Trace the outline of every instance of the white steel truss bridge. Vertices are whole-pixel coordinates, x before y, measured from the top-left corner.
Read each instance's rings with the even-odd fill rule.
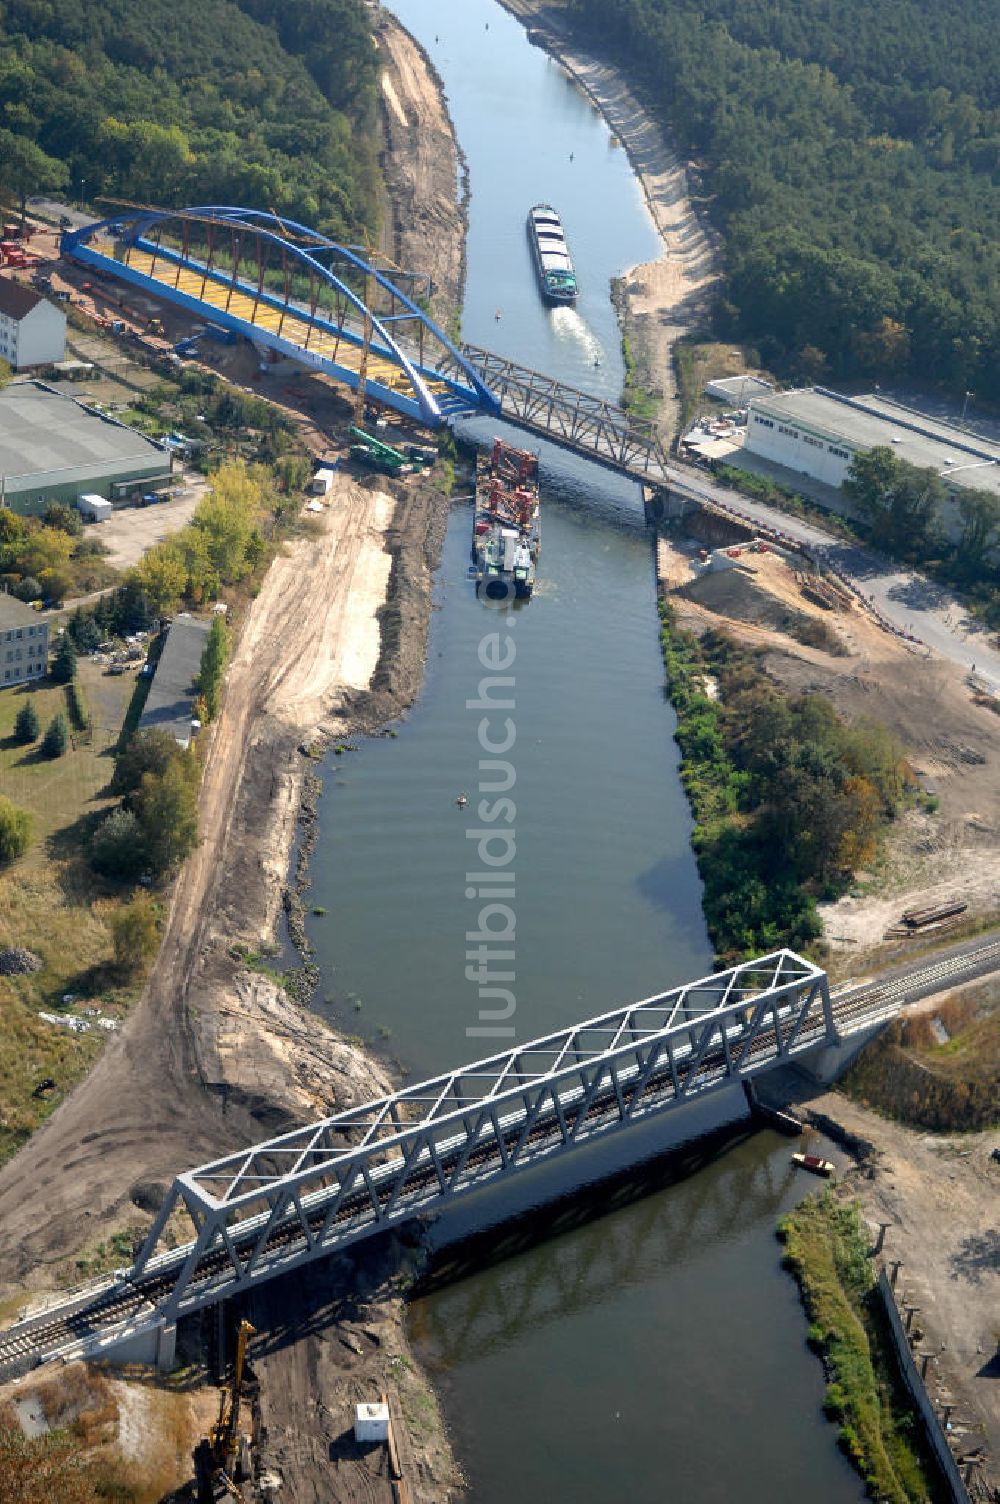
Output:
[[[475,1191],[717,1090],[882,1023],[908,1003],[998,971],[1000,942],[993,933],[875,979],[845,985],[831,997],[824,971],[786,949],[615,1010],[209,1163],[176,1178],[133,1268],[80,1288],[0,1332],[0,1378],[7,1379],[53,1357],[106,1356],[173,1327],[175,1320]],[[181,1247],[165,1247],[185,1216],[196,1236]]]
[[[550,1034],[178,1175],[130,1274],[135,1283],[160,1282],[158,1307],[170,1320],[486,1186],[686,1103],[733,1080],[750,1076],[837,1037],[825,972],[793,952],[782,950]],[[159,1252],[164,1231],[180,1211],[188,1215],[196,1236],[183,1250]]]

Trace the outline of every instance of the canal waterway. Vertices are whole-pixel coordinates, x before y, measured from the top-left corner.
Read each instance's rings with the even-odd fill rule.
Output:
[[[658,648],[652,558],[634,486],[548,448],[542,450],[543,544],[535,599],[501,614],[478,602],[468,576],[469,506],[454,504],[437,576],[425,682],[417,703],[392,734],[328,756],[312,874],[310,937],[323,978],[317,1008],[421,1077],[503,1047],[507,1028],[520,1040],[704,973],[712,964]],[[483,1262],[414,1302],[411,1326],[419,1357],[432,1369],[476,1504],[621,1498],[770,1499],[780,1490],[824,1504],[853,1504],[862,1494],[821,1415],[822,1373],[807,1352],[794,1285],[779,1268],[774,1219],[809,1188],[791,1174],[787,1142],[756,1133],[677,1178],[674,1171],[582,1225],[559,1213],[559,1235],[529,1243],[503,1262]],[[617,399],[623,374],[608,281],[659,248],[633,174],[590,104],[493,0],[393,0],[392,10],[427,49],[444,80],[472,184],[464,335],[562,379]],[[510,851],[501,865],[514,925],[505,1002],[481,999],[473,951],[484,905],[473,874],[508,851],[503,841],[480,848],[479,830],[508,832]],[[547,310],[538,299],[523,222],[530,203],[552,201],[563,215],[583,289],[577,310]],[[512,773],[510,820],[479,813],[484,718]],[[474,1232],[500,1215],[497,1195],[466,1207],[462,1231]],[[739,1113],[736,1099],[695,1110],[694,1128]],[[668,1127],[642,1139],[648,1154],[678,1131]]]

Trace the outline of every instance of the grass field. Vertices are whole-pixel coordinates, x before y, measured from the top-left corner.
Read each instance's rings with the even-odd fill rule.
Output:
[[[35,748],[18,746],[13,737],[14,721],[27,696],[23,687],[0,691],[0,789],[18,805],[31,811],[34,823],[32,842],[25,856],[0,872],[0,947],[22,945],[35,952],[45,964],[39,972],[19,977],[0,977],[0,1162],[14,1152],[93,1062],[106,1035],[98,1030],[78,1035],[39,1019],[37,1012],[78,1013],[88,1005],[114,1017],[123,1013],[131,994],[110,984],[106,967],[113,953],[107,918],[122,895],[93,876],[82,854],[83,836],[113,802],[104,792],[113,771],[113,753],[133,679],[105,676],[95,663],[80,661],[80,680],[93,720],[92,738],[74,734],[74,744],[61,759],[43,760]],[[43,729],[58,710],[68,714],[66,687],[44,681],[30,692]],[[57,1087],[40,1099],[31,1096],[38,1082],[53,1077]],[[71,993],[78,1001],[67,1008],[61,999]]]

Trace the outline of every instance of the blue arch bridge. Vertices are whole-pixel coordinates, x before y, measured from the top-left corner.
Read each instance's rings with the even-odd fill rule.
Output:
[[[475,345],[453,342],[426,312],[427,279],[394,269],[392,277],[373,253],[340,244],[302,224],[280,219],[274,213],[231,206],[208,205],[178,210],[123,209],[114,216],[62,234],[61,253],[101,277],[113,277],[207,322],[242,335],[262,351],[272,351],[357,392],[363,363],[367,397],[432,429],[474,415],[495,416],[647,485],[664,486],[668,479],[667,458],[654,425],[603,399],[573,388]]]
[[[831,996],[825,972],[790,950],[781,950],[562,1029],[225,1156],[176,1177],[133,1265],[0,1333],[0,1378],[54,1357],[111,1355],[152,1361],[171,1353],[176,1320],[419,1216],[681,1108],[699,1098],[871,1028],[894,1014],[908,997],[941,988],[940,962],[895,983],[856,985]],[[949,965],[973,976],[982,964],[978,952]]]

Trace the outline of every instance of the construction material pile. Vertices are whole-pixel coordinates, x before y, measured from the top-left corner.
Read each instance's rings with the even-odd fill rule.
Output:
[[[43,965],[42,959],[29,950],[22,947],[12,947],[0,951],[0,975],[7,976],[26,974],[39,971]]]

